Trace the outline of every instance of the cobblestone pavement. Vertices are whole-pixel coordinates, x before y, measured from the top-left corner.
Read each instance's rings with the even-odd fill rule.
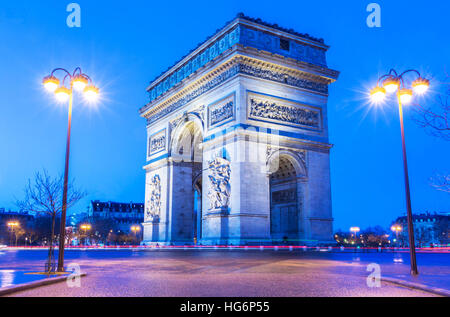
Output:
[[[380,287],[368,287],[366,281],[368,275],[367,264],[378,263],[381,267],[381,274],[387,273],[392,276],[408,274],[407,254],[395,256],[391,254],[347,254],[292,251],[233,251],[229,250],[201,251],[165,250],[153,251],[111,250],[105,251],[92,250],[88,251],[66,251],[66,264],[77,263],[88,276],[81,278],[81,287],[68,287],[66,283],[60,283],[20,292],[10,296],[74,296],[78,297],[91,296],[171,296],[194,297],[211,296],[228,297],[255,296],[259,297],[294,296],[436,296],[430,293],[382,282]],[[5,270],[42,270],[46,251],[7,251],[0,253],[0,271]],[[449,275],[448,261],[449,255],[443,253],[442,258],[431,259],[429,265],[425,265],[419,254],[419,266],[425,275],[427,271],[434,272],[435,277],[440,274]]]

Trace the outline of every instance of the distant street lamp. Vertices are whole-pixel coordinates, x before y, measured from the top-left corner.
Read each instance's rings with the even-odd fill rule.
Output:
[[[411,275],[418,275],[415,247],[413,222],[412,217],[410,193],[407,159],[404,133],[403,114],[402,104],[407,104],[413,99],[413,92],[419,95],[423,95],[429,88],[429,80],[422,77],[418,71],[414,70],[407,70],[399,75],[393,68],[388,73],[380,77],[377,82],[377,86],[371,91],[371,98],[374,103],[381,103],[384,99],[387,93],[393,93],[397,91],[397,97],[399,109],[399,115],[401,131],[404,169],[405,187],[406,196],[407,216],[409,239],[411,266]],[[414,73],[418,76],[412,83],[410,88],[406,86],[406,82],[405,75],[409,74]]]
[[[10,244],[11,246],[12,244],[12,235],[13,233],[15,237],[15,245],[17,248],[17,237],[15,229],[20,225],[18,221],[11,221],[7,223],[7,225],[10,229],[12,234],[11,233]]]
[[[131,226],[131,229],[135,235],[136,239],[137,243],[138,241],[138,237],[137,235],[140,230],[141,229],[139,225],[135,225]]]
[[[402,231],[402,227],[399,225],[396,224],[391,226],[391,231],[395,232],[396,236],[396,239],[398,245],[398,237],[399,231],[400,233]]]
[[[358,231],[359,233],[360,229],[359,227],[352,227],[351,226],[350,231],[354,233],[355,239],[355,243],[356,241],[356,235]]]
[[[92,229],[90,228],[92,228],[90,224],[82,224],[81,226],[80,224],[80,229],[82,229],[83,230],[85,235],[86,235],[85,242],[86,244],[87,235],[87,231],[90,230]]]
[[[68,127],[66,148],[65,165],[62,208],[61,212],[60,235],[58,265],[57,272],[64,272],[64,257],[65,235],[67,200],[68,175],[69,171],[70,138],[73,97],[73,90],[83,92],[86,100],[92,102],[96,100],[99,92],[98,88],[92,84],[92,81],[89,76],[83,73],[80,67],[77,67],[72,74],[64,68],[57,68],[52,71],[51,74],[43,79],[43,84],[46,90],[55,94],[56,99],[60,102],[64,102],[69,101],[68,116]],[[53,75],[58,71],[62,71],[65,75],[61,81]],[[66,79],[70,80],[70,88],[65,87],[65,83]]]

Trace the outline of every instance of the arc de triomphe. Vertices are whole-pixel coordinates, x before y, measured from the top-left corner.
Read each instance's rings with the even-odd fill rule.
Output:
[[[340,73],[327,67],[326,54],[328,47],[322,40],[239,14],[236,18],[152,82],[148,88],[150,102],[140,109],[140,113],[147,121],[148,144],[147,149],[144,235],[144,244],[201,244],[205,245],[228,244],[308,244],[332,240],[332,216],[329,155],[331,146],[328,140],[327,109],[328,85],[336,80]]]

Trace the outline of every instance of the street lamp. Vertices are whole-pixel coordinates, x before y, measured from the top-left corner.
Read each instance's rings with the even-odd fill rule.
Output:
[[[137,235],[140,230],[140,226],[138,225],[135,225],[131,226],[131,229],[135,235],[136,239],[137,242],[138,240],[138,239]]]
[[[60,236],[58,262],[57,272],[64,272],[64,258],[65,236],[66,215],[67,205],[67,194],[68,180],[69,166],[70,144],[71,124],[73,97],[73,90],[80,92],[84,92],[85,99],[90,102],[95,101],[98,96],[99,90],[92,83],[92,81],[89,76],[83,73],[80,67],[77,67],[72,74],[64,68],[57,68],[52,71],[51,74],[43,79],[43,84],[46,90],[55,94],[56,99],[60,102],[64,102],[69,101],[68,116],[68,127],[66,148],[64,180],[60,230]],[[61,82],[55,75],[56,72],[61,72],[65,75]],[[69,88],[65,86],[66,79],[70,81]]]
[[[80,227],[81,229],[85,231],[86,234],[87,230],[90,230],[91,229],[91,225],[89,224],[82,224]]]
[[[406,149],[404,133],[403,114],[402,104],[408,104],[412,99],[414,93],[420,95],[424,94],[428,89],[430,84],[428,80],[422,77],[417,70],[409,70],[405,71],[399,75],[393,68],[388,73],[380,77],[377,82],[377,86],[371,91],[372,102],[379,103],[383,101],[387,93],[393,93],[397,90],[397,97],[399,108],[399,117],[401,130],[404,170],[405,188],[406,196],[407,218],[409,238],[411,265],[411,275],[418,275],[414,238],[414,231],[412,217],[410,193]],[[416,79],[412,82],[411,87],[406,87],[406,75],[412,73],[416,74]]]
[[[356,235],[358,231],[359,233],[360,229],[359,227],[352,227],[351,226],[350,231],[354,233],[355,237],[355,242],[356,240]]]
[[[402,230],[402,227],[399,225],[395,224],[391,226],[391,231],[395,232],[396,235],[396,239],[398,245],[398,236],[399,232],[403,231]]]
[[[91,230],[91,225],[89,224],[82,224],[81,226],[80,224],[80,229],[84,230],[84,234],[86,235],[85,242],[86,244],[87,232],[89,230]]]
[[[16,233],[15,228],[19,227],[19,225],[20,225],[18,221],[11,221],[7,223],[7,225],[10,229],[12,234],[13,233],[15,237],[15,244],[17,248],[17,237]],[[11,246],[12,244],[12,235],[11,233],[10,244]]]

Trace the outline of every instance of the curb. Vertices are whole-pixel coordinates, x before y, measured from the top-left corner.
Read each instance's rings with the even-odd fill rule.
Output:
[[[421,284],[410,282],[404,280],[393,278],[388,278],[382,277],[381,279],[382,281],[414,289],[420,290],[438,295],[448,297],[450,297],[450,291],[448,290],[434,287],[428,286]]]
[[[68,276],[57,276],[59,277],[48,278],[41,280],[26,283],[17,285],[14,285],[3,288],[0,289],[0,296],[8,295],[14,293],[35,288],[42,286],[53,284],[61,282],[66,281]],[[78,276],[82,277],[86,276],[86,273],[82,273]]]

